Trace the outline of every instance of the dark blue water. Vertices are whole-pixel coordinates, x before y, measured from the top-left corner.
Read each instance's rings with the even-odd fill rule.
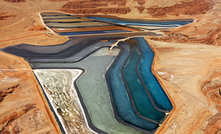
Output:
[[[154,53],[147,43],[144,38],[140,37],[135,39],[138,41],[138,45],[140,45],[140,49],[143,53],[139,64],[138,65],[138,71],[144,82],[146,86],[154,101],[154,102],[158,108],[164,110],[168,111],[172,110],[173,106],[172,106],[171,102],[164,91],[164,90],[161,86],[156,78],[153,74],[151,70],[153,60],[154,56]]]
[[[59,35],[78,35],[93,34],[97,34],[108,33],[112,33],[127,32],[131,32],[127,30],[101,30],[99,31],[92,31],[78,32],[69,32],[59,33]]]
[[[118,117],[125,122],[145,130],[152,130],[159,126],[158,125],[150,122],[141,118],[140,118],[134,113],[133,109],[129,96],[128,96],[124,82],[122,80],[121,70],[124,64],[124,63],[128,56],[130,51],[129,46],[124,43],[119,45],[124,49],[122,54],[114,62],[109,70],[106,75],[108,84],[111,92]]]
[[[164,119],[165,115],[165,114],[156,110],[153,106],[147,94],[138,77],[135,69],[140,57],[140,54],[138,49],[137,46],[133,45],[131,46],[132,50],[132,53],[129,58],[124,69],[123,70],[123,75],[125,79],[129,89],[131,93],[135,104],[138,112],[139,112],[139,114],[147,118],[152,119],[156,121],[160,121]]]
[[[97,20],[104,21],[113,22],[117,24],[128,25],[146,26],[159,26],[157,27],[163,26],[172,27],[176,26],[180,26],[188,24],[194,22],[192,21],[182,21],[166,22],[160,22],[144,21],[137,21],[125,20],[121,20],[109,18],[97,17],[96,17],[91,16],[86,18],[89,18]]]

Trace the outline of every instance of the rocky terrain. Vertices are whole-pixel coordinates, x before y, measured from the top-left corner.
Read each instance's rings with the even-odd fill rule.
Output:
[[[220,45],[221,41],[220,39],[221,35],[220,31],[221,27],[220,28],[221,21],[220,17],[221,13],[220,7],[221,5],[220,1],[215,1],[210,4],[214,3],[213,4],[213,8],[207,12],[201,15],[195,17],[196,21],[195,22],[191,24],[177,29],[173,29],[168,31],[162,31],[167,35],[161,38],[153,39],[155,40],[159,40],[169,42],[189,43],[203,43],[213,45]]]
[[[152,46],[156,53],[155,63],[153,69],[173,102],[174,109],[168,118],[161,126],[156,133],[175,134],[200,134],[204,133],[207,134],[220,133],[221,123],[221,103],[220,99],[221,85],[221,57],[220,52],[221,34],[220,25],[221,5],[220,0],[190,0],[183,2],[183,0],[120,0],[80,0],[76,1],[56,0],[44,0],[40,1],[22,0],[0,0],[0,48],[17,44],[24,43],[36,45],[53,45],[63,43],[69,39],[66,37],[57,35],[44,26],[38,14],[44,11],[61,11],[69,13],[82,14],[108,14],[126,18],[166,19],[187,18],[195,18],[193,23],[179,28],[161,31],[166,35],[163,37],[153,38],[148,40],[149,44]],[[60,131],[37,82],[28,63],[24,59],[1,52],[0,53],[0,133],[60,133]]]
[[[20,58],[13,56],[1,53],[1,60],[0,83],[0,125],[0,134],[7,134],[11,133],[15,134],[20,133],[49,133],[53,134],[60,133],[59,128],[55,120],[52,116],[52,114],[44,97],[36,80],[29,65]]]
[[[148,13],[149,14],[153,17],[157,17],[155,18],[162,17],[166,17],[168,15],[178,16],[182,14],[183,15],[195,15],[204,14],[208,11],[213,8],[214,3],[209,1],[207,2],[204,0],[196,0],[192,1],[182,1],[179,3],[175,4],[171,6],[163,7],[156,6],[152,6],[146,9]]]
[[[119,1],[113,0],[91,0],[89,1],[80,1],[74,2],[76,1],[71,1],[66,4],[62,6],[61,11],[68,12],[68,13],[81,14],[95,14],[99,13],[106,14],[126,14],[132,11],[131,10],[129,7],[125,7],[126,3],[126,0],[117,0]],[[110,7],[110,5],[112,6],[114,7]]]
[[[205,44],[201,44],[173,43],[163,43],[158,41],[154,41],[148,40],[149,44],[153,47],[157,55],[156,55],[154,67],[155,73],[159,78],[159,79],[164,86],[167,92],[170,96],[175,106],[173,112],[166,122],[164,122],[157,132],[161,134],[161,133],[170,134],[192,134],[201,133],[209,134],[220,133],[220,97],[221,97],[219,92],[220,88],[220,70],[221,64],[220,60],[221,54],[220,55],[221,48],[216,46],[210,46]]]

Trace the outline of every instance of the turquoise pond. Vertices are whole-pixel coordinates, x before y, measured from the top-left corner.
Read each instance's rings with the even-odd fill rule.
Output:
[[[138,71],[146,87],[146,88],[150,94],[150,95],[153,100],[155,105],[160,109],[168,112],[172,110],[173,108],[171,101],[169,99],[164,91],[162,87],[159,83],[155,76],[153,75],[152,70],[151,71],[154,56],[154,52],[152,50],[143,38],[137,38],[137,43],[139,46],[142,53],[142,56],[139,64],[138,65]]]
[[[138,63],[139,59],[141,55],[136,45],[131,45],[132,52],[123,70],[123,76],[125,80],[130,92],[131,92],[132,98],[134,102],[136,108],[139,114],[147,118],[157,121],[162,121],[165,116],[165,113],[158,111],[154,108],[147,94],[136,73],[136,71],[135,69]]]
[[[133,108],[124,83],[122,79],[121,70],[123,66],[125,61],[129,55],[130,51],[129,46],[125,43],[126,44],[121,43],[123,44],[119,44],[122,48],[124,52],[120,54],[107,72],[106,76],[110,91],[112,95],[111,95],[113,99],[115,110],[116,108],[116,112],[119,118],[119,120],[123,120],[125,122],[133,125],[137,127],[141,128],[145,130],[154,130],[158,125],[138,117],[133,110]]]

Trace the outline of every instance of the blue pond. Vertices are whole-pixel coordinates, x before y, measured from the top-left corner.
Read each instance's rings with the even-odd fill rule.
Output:
[[[108,33],[112,33],[127,32],[131,32],[127,30],[101,30],[99,31],[92,31],[78,32],[70,32],[58,33],[61,35],[79,35],[94,34],[99,34]]]
[[[134,103],[139,114],[147,118],[157,121],[161,121],[164,119],[165,115],[165,114],[161,112],[156,110],[153,106],[147,94],[138,77],[135,69],[140,57],[140,54],[138,49],[137,46],[133,45],[131,46],[132,50],[132,53],[129,58],[124,69],[123,70],[123,75],[130,91],[131,92]]]
[[[134,113],[133,108],[124,83],[122,79],[121,71],[124,64],[124,63],[129,55],[130,51],[129,47],[130,46],[125,43],[120,43],[119,46],[121,46],[123,50],[121,51],[123,51],[114,62],[107,72],[106,74],[107,82],[109,86],[110,91],[114,104],[114,105],[117,115],[116,117],[118,117],[125,122],[135,126],[142,129],[147,130],[152,130],[159,126],[157,125],[159,124],[155,124],[141,118],[140,118]]]
[[[170,100],[169,99],[161,86],[156,78],[153,74],[151,70],[151,68],[154,56],[154,53],[147,43],[144,38],[139,37],[135,39],[138,41],[138,45],[140,45],[140,51],[142,52],[142,56],[139,65],[138,63],[138,68],[137,68],[139,73],[142,78],[142,79],[146,86],[146,88],[150,94],[154,102],[159,109],[167,111],[171,111],[173,107]]]
[[[121,20],[109,18],[98,17],[90,16],[86,18],[88,18],[97,20],[102,21],[115,22],[113,23],[124,25],[135,25],[139,26],[137,25],[142,26],[155,26],[162,27],[160,26],[165,27],[165,26],[168,27],[173,27],[185,25],[194,22],[190,20],[184,21],[175,21],[165,22],[161,22],[145,21],[137,21],[125,20]]]

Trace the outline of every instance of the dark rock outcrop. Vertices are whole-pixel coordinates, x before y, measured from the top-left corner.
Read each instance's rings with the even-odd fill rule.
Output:
[[[5,0],[5,1],[14,3],[25,2],[27,1],[25,0]]]

